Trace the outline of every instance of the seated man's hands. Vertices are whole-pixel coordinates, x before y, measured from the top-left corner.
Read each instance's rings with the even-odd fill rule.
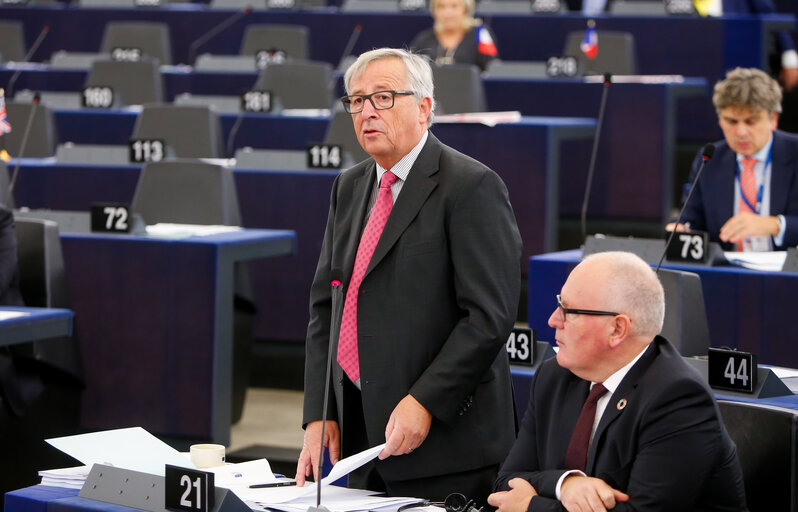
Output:
[[[497,508],[497,512],[526,512],[529,506],[531,499],[538,494],[532,485],[527,481],[521,478],[513,478],[508,483],[510,490],[493,493],[488,496],[488,504]]]
[[[628,495],[611,487],[601,479],[578,475],[571,475],[566,477],[561,486],[561,503],[570,512],[605,512],[614,508],[617,502],[625,502],[629,500]]]
[[[762,216],[749,212],[744,212],[730,218],[721,228],[719,237],[722,241],[736,243],[745,238],[756,236],[778,236],[779,228],[777,217],[773,216]]]

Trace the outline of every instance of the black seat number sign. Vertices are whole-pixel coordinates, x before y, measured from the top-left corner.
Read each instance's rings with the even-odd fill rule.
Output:
[[[536,332],[529,328],[516,328],[512,329],[506,343],[506,351],[509,357],[510,363],[520,365],[531,366],[535,358]]]
[[[129,212],[129,206],[122,204],[111,204],[105,203],[103,204],[93,204],[90,211],[91,227],[92,232],[126,233],[130,231]]]
[[[398,7],[400,11],[415,11],[424,10],[427,8],[427,4],[426,0],[398,0]]]
[[[279,49],[274,48],[266,50],[260,50],[255,53],[255,62],[257,69],[263,70],[270,64],[280,64],[285,62],[287,58],[286,52]]]
[[[244,92],[241,96],[241,110],[248,112],[269,112],[272,110],[271,91],[255,90]]]
[[[314,144],[307,147],[307,168],[317,168],[340,169],[342,164],[342,147],[338,145]]]
[[[215,499],[214,473],[206,472],[170,465],[165,465],[165,508],[169,510],[193,512],[209,512],[214,507]]]
[[[165,157],[165,141],[157,139],[132,139],[129,144],[129,159],[131,163],[159,162]]]
[[[706,261],[708,256],[708,236],[706,232],[696,231],[691,232],[678,232],[674,233],[673,238],[667,248],[666,256],[669,261],[688,262],[697,263]],[[666,234],[669,238],[670,233]]]
[[[547,59],[546,64],[546,74],[550,77],[576,77],[579,73],[579,64],[576,58],[572,56],[552,56]]]
[[[83,107],[89,108],[108,109],[112,107],[114,102],[114,93],[112,88],[107,86],[89,86],[82,89],[81,99],[81,103]]]
[[[112,60],[119,61],[126,61],[133,62],[140,61],[142,57],[142,51],[140,48],[130,47],[129,48],[123,47],[114,47],[111,52],[111,56]]]
[[[756,386],[757,367],[755,354],[733,350],[708,348],[708,375],[710,387],[749,393],[753,393]]]

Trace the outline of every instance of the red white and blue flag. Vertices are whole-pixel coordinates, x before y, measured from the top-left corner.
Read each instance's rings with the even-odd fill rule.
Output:
[[[598,36],[595,27],[595,23],[589,22],[585,34],[584,38],[580,45],[582,51],[588,59],[595,59],[598,53]]]
[[[5,103],[4,95],[0,92],[0,135],[12,132],[11,124],[9,122],[7,117],[7,113]]]
[[[498,54],[496,46],[488,29],[484,26],[479,26],[477,29],[477,38],[478,46],[477,48],[479,53],[495,57]]]

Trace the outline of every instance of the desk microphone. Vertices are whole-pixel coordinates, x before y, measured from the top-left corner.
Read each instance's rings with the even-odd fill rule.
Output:
[[[666,242],[665,247],[655,271],[657,273],[667,253],[667,249],[673,238],[688,203],[694,191],[695,187],[706,164],[712,157],[716,147],[711,143],[704,146],[702,152],[702,160],[696,175],[690,185],[690,189],[686,198],[681,208],[678,216],[674,224],[674,228],[671,232]]]
[[[189,47],[188,56],[188,64],[193,66],[197,48],[229,27],[241,18],[252,12],[252,7],[248,5],[242,10],[230,16],[213,27],[191,43]]]
[[[600,137],[601,130],[603,122],[609,86],[611,83],[611,73],[605,73],[604,76],[602,93],[599,112],[597,120],[596,132],[593,145],[589,166],[585,192],[581,212],[581,224],[582,244],[586,239],[586,215],[592,186],[592,182]]]
[[[320,442],[320,449],[318,465],[318,473],[316,495],[316,507],[309,506],[307,512],[331,512],[325,507],[321,506],[322,469],[324,458],[324,442],[326,430],[327,413],[333,354],[334,348],[337,349],[343,305],[343,299],[342,284],[340,278],[342,273],[338,270],[334,268],[331,272],[332,279],[331,284],[332,293],[331,294],[332,304],[330,322],[330,337],[328,345],[328,354],[326,370],[325,385],[322,416],[322,430]]]
[[[37,91],[34,95],[29,114],[22,137],[18,155],[16,155],[16,163],[10,179],[7,193],[5,199],[4,204],[8,205],[13,195],[13,190],[17,179],[20,166],[28,140],[35,114],[39,106],[40,100],[40,95]]]
[[[41,44],[50,31],[50,25],[45,25],[39,34],[31,47],[25,55],[20,63],[25,63],[29,62],[33,55],[38,49]],[[22,70],[22,68],[18,67],[10,78],[6,88],[8,98],[12,98],[14,85]]]
[[[350,36],[343,52],[339,61],[339,69],[344,62],[346,58],[349,56],[361,34],[363,28],[361,24],[357,24],[354,28]]]

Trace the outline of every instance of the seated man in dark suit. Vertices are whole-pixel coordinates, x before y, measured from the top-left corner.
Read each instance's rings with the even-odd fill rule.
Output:
[[[528,405],[519,435],[500,473],[488,502],[502,512],[557,510],[580,511],[628,510],[665,511],[746,511],[743,480],[736,450],[721,421],[715,399],[700,375],[683,361],[677,350],[659,335],[664,317],[664,292],[654,271],[635,254],[619,252],[606,252],[589,256],[573,270],[557,297],[558,303],[548,322],[556,329],[557,357],[544,363],[533,378]]]
[[[687,228],[707,231],[711,240],[721,242],[725,250],[743,250],[766,251],[798,245],[798,137],[777,130],[778,115],[781,110],[781,91],[777,82],[758,69],[736,68],[714,87],[713,101],[725,140],[717,143],[713,158],[708,161],[691,197],[678,230]],[[688,184],[692,182],[701,162],[701,154],[695,159]]]

